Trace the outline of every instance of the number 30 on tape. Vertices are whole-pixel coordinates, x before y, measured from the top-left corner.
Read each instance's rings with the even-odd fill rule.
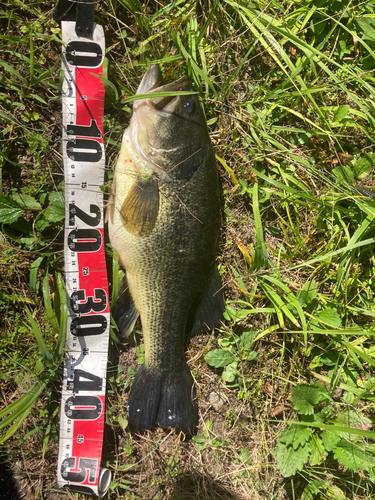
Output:
[[[104,248],[103,198],[100,188],[104,181],[105,158],[103,139],[104,88],[101,80],[105,50],[104,33],[101,26],[95,25],[92,39],[88,40],[77,36],[74,22],[63,21],[61,25],[63,42],[62,66],[64,73],[62,106],[63,110],[63,155],[65,178],[65,192],[66,214],[64,251],[66,282],[69,309],[61,407],[58,470],[58,483],[60,487],[103,497],[107,491],[111,480],[111,472],[100,467],[102,451],[105,409],[106,372],[110,322],[107,277]]]

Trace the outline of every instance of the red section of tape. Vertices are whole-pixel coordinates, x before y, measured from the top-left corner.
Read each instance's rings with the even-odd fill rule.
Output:
[[[102,411],[100,416],[98,419],[89,421],[85,420],[77,420],[73,422],[73,432],[72,455],[73,457],[77,457],[76,468],[79,462],[78,457],[83,457],[91,459],[97,459],[98,461],[95,473],[95,479],[90,482],[90,473],[86,473],[86,478],[84,482],[80,483],[81,486],[97,484],[100,470],[100,463],[102,451],[102,445],[104,429],[105,405],[105,396],[99,396],[102,403]]]
[[[94,69],[92,68],[76,68],[75,73],[75,80],[77,92],[76,112],[77,114],[76,124],[85,126],[89,126],[91,119],[95,119],[99,128],[102,137],[97,142],[103,142],[103,127],[104,103],[105,92],[103,83],[100,78],[103,74],[103,64],[99,67]],[[97,77],[93,74],[94,73],[99,76]]]

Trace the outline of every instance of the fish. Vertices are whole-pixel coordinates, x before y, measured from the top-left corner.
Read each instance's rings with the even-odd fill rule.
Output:
[[[126,282],[120,286],[120,292],[113,310],[113,316],[118,326],[121,338],[129,336],[139,316],[144,337],[145,360],[138,370],[133,380],[128,400],[128,426],[137,433],[157,425],[165,430],[170,428],[189,434],[193,433],[198,421],[198,409],[193,377],[185,359],[185,342],[200,330],[212,330],[221,318],[224,308],[224,299],[221,280],[216,262],[217,258],[221,220],[219,175],[203,109],[189,79],[184,76],[173,82],[162,85],[160,67],[155,64],[149,67],[142,79],[136,94],[142,97],[134,101],[131,120],[123,135],[121,147],[115,169],[108,221],[108,229],[111,246],[117,251],[120,264],[125,269]],[[171,92],[185,91],[185,95],[157,96],[161,92]]]

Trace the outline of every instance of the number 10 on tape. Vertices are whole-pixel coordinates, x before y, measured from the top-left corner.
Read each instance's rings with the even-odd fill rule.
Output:
[[[103,196],[100,187],[104,181],[105,159],[103,137],[104,90],[102,78],[105,49],[104,34],[101,26],[95,25],[92,39],[88,40],[77,36],[74,22],[62,21],[63,48],[62,65],[64,76],[62,93],[63,119],[63,151],[66,213],[64,247],[66,285],[68,300],[68,318],[66,348],[61,405],[59,453],[58,462],[58,483],[60,487],[93,494],[102,497],[108,491],[112,473],[100,467],[102,453],[105,407],[106,372],[110,322],[107,277],[104,248]]]

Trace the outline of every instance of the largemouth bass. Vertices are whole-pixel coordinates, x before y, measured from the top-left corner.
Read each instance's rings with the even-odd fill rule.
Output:
[[[184,343],[186,338],[204,328],[212,329],[220,319],[224,306],[220,277],[215,262],[217,256],[220,221],[219,182],[214,155],[203,112],[198,99],[194,94],[169,97],[154,97],[155,92],[178,91],[192,91],[192,86],[186,77],[161,87],[159,65],[153,65],[146,71],[136,94],[149,94],[148,98],[134,101],[132,119],[124,134],[114,177],[113,200],[109,214],[109,235],[112,246],[117,250],[120,262],[126,272],[128,290],[122,290],[114,310],[114,316],[122,336],[127,336],[133,328],[139,314],[144,335],[145,361],[136,374],[131,389],[128,402],[128,419],[130,427],[136,431],[146,430],[156,424],[163,428],[174,428],[190,434],[199,420],[192,376],[184,356]]]

